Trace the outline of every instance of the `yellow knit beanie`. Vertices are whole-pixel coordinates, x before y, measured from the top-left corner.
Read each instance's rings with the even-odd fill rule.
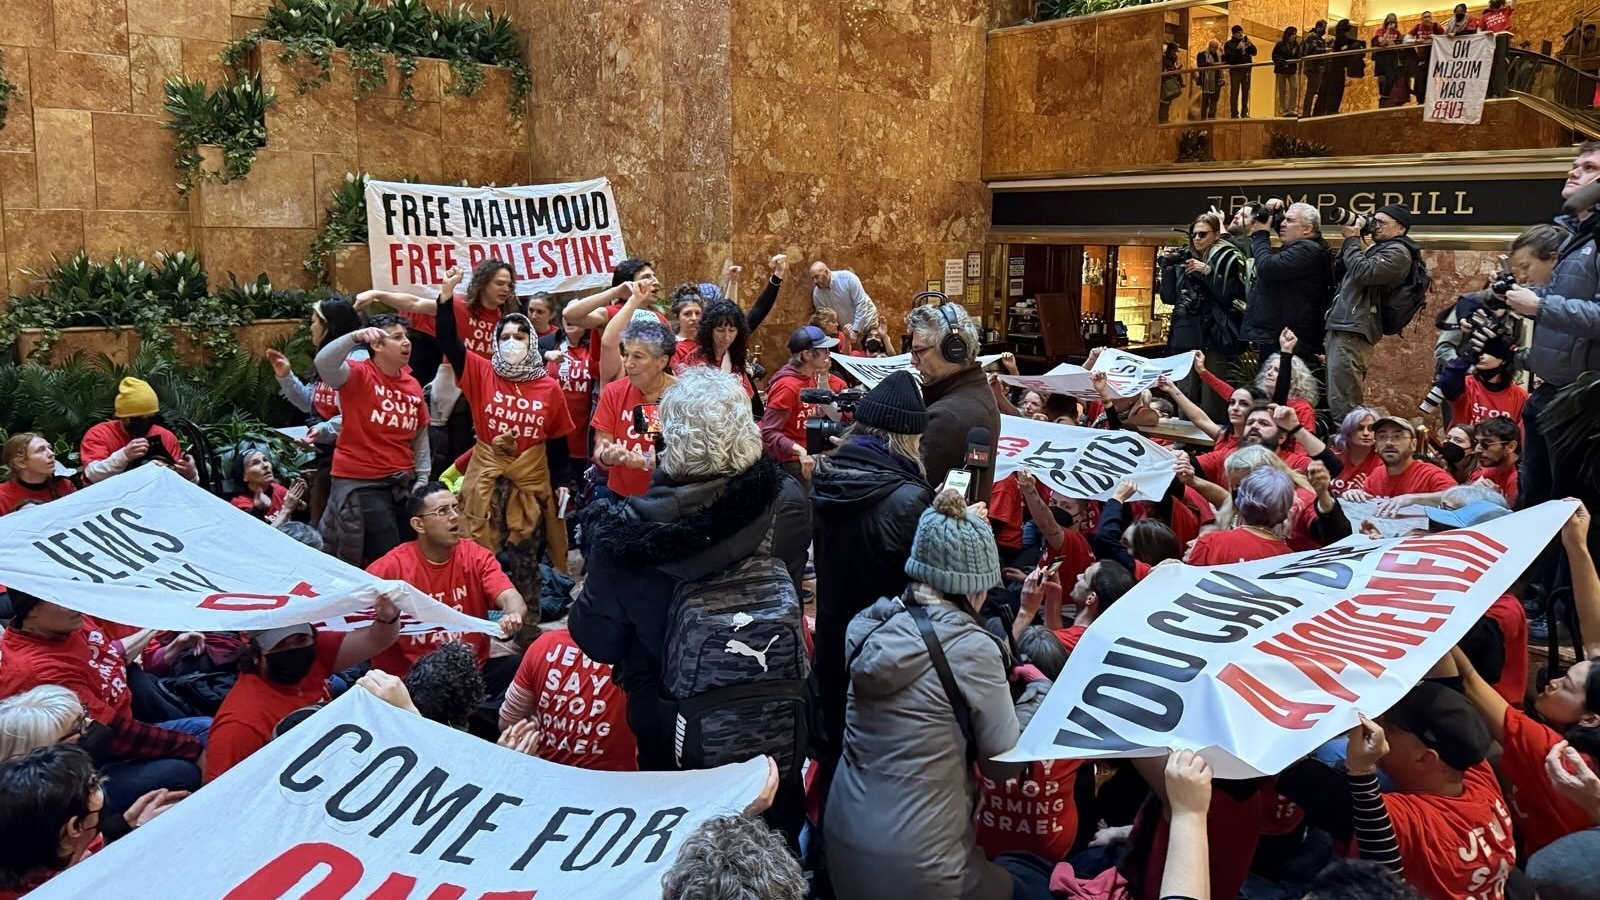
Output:
[[[120,383],[114,406],[114,411],[117,418],[128,418],[154,416],[159,413],[159,404],[156,393],[147,382],[137,378],[125,377]]]

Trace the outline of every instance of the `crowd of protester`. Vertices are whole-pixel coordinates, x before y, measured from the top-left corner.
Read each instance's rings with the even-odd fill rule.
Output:
[[[1438,372],[1448,430],[1439,441],[1409,411],[1376,409],[1363,400],[1368,323],[1325,314],[1382,301],[1377,248],[1399,246],[1411,219],[1404,207],[1384,207],[1370,248],[1356,229],[1338,255],[1357,287],[1343,288],[1313,207],[1294,204],[1272,225],[1202,214],[1191,229],[1192,255],[1170,277],[1194,280],[1173,325],[1176,350],[1194,353],[1194,377],[1124,398],[1095,376],[1096,399],[1013,390],[979,363],[977,325],[955,302],[914,307],[902,322],[909,365],[851,398],[833,355],[885,356],[893,329],[854,273],[817,262],[808,269],[814,318],[787,336],[788,360],[767,379],[750,347],[789,273],[785,256],[769,259],[762,293],[745,309],[735,266],[723,282],[665,285],[646,259],[618,264],[612,288],[585,296],[520,298],[511,268],[495,260],[447,275],[436,300],[372,293],[321,302],[310,323],[316,358],[305,373],[271,356],[284,396],[306,413],[315,460],[304,473],[276,473],[265,447],[232,449],[232,505],[327,553],[499,626],[496,637],[408,628],[387,596],[355,631],[305,623],[238,635],[135,629],[14,589],[0,646],[0,898],[19,897],[222,776],[341,692],[360,688],[429,719],[564,766],[669,772],[769,756],[768,786],[744,815],[713,818],[688,840],[661,885],[664,897],[1220,898],[1594,898],[1600,838],[1600,593],[1587,506],[1580,505],[1551,549],[1401,701],[1271,778],[1216,780],[1200,755],[1002,763],[1089,629],[1161,565],[1227,565],[1378,536],[1387,519],[1413,515],[1425,531],[1471,527],[1550,498],[1596,495],[1564,468],[1567,443],[1531,418],[1600,366],[1591,217],[1532,228],[1511,247],[1519,288],[1465,296],[1438,317]],[[995,481],[989,465],[970,466],[972,434],[987,433],[989,459],[1005,415],[1094,429],[1139,429],[1182,417],[1198,437],[1171,447],[1174,476],[1161,498],[1140,500],[1130,480],[1097,501],[1061,495],[1025,469]],[[152,386],[130,377],[79,452],[85,484],[152,462],[193,478],[196,464],[165,425]],[[0,514],[54,501],[82,487],[59,474],[49,435],[17,434],[5,442]],[[1553,622],[1582,652],[1532,675],[1529,639]],[[1600,147],[1584,146],[1565,192],[1600,176]],[[1251,378],[1229,376],[1242,350],[1258,364]]]

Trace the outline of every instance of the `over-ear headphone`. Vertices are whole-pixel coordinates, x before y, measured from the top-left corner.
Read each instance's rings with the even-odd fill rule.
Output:
[[[925,298],[937,298],[936,307],[940,312],[947,326],[947,333],[939,344],[939,351],[943,359],[953,364],[959,365],[970,361],[968,347],[958,328],[961,318],[961,311],[958,305],[952,303],[945,293],[934,291],[925,291],[913,297],[913,304],[917,305]]]

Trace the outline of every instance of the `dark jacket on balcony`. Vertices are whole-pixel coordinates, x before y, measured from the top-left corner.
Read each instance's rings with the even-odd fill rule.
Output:
[[[1274,46],[1271,57],[1274,64],[1274,73],[1281,75],[1297,74],[1297,61],[1302,57],[1302,45],[1298,39],[1277,42]]]
[[[1274,250],[1267,231],[1251,234],[1252,255],[1255,261],[1255,280],[1250,292],[1241,335],[1243,340],[1254,343],[1275,343],[1282,329],[1288,327],[1298,335],[1300,354],[1307,355],[1321,349],[1325,318],[1332,294],[1332,252],[1322,237],[1305,238]]]

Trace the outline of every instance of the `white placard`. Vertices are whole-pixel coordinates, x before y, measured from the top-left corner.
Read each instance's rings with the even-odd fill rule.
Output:
[[[960,299],[964,292],[965,263],[964,259],[947,259],[944,264],[943,291],[946,295],[954,299]]]
[[[1152,387],[1162,375],[1175,382],[1188,376],[1193,364],[1193,354],[1187,353],[1156,359],[1149,359],[1113,348],[1104,348],[1091,369],[1063,363],[1042,376],[1000,376],[1003,383],[1039,392],[1067,394],[1081,399],[1098,400],[1099,396],[1093,386],[1092,372],[1107,372],[1107,386],[1114,398],[1133,397]]]
[[[1175,473],[1173,452],[1132,431],[1085,428],[1040,421],[1016,416],[1002,416],[995,473],[996,481],[1021,468],[1031,472],[1053,491],[1081,499],[1108,499],[1122,480],[1131,478],[1138,486],[1137,499],[1157,501],[1165,494]]]
[[[1423,111],[1423,121],[1453,124],[1476,124],[1480,122],[1491,71],[1495,36],[1486,32],[1468,35],[1433,37],[1429,58],[1427,95]]]
[[[911,355],[907,353],[896,356],[876,358],[841,355],[832,355],[832,361],[840,365],[845,371],[869,388],[874,386],[895,371],[911,371],[915,377],[917,373],[911,364]],[[986,366],[1000,359],[1002,354],[981,355],[977,359],[979,365]]]

